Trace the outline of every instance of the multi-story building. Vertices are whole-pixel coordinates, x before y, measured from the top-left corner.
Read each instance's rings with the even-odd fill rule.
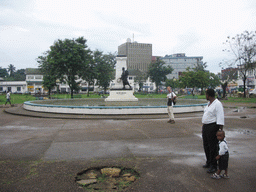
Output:
[[[43,81],[43,76],[39,69],[40,68],[26,68],[25,72],[26,76],[26,78],[27,88],[28,92],[35,93],[43,93],[44,91],[42,83]]]
[[[132,69],[136,70],[140,70],[146,72],[148,69],[148,67],[152,60],[152,44],[139,43],[135,42],[131,42],[131,39],[128,38],[126,43],[122,44],[123,45],[118,46],[118,55],[125,55],[127,58],[127,64],[128,70]]]
[[[247,88],[252,89],[256,87],[256,68],[251,68],[253,69],[248,69],[246,72],[246,76],[247,78],[245,84]],[[242,70],[245,74],[244,65],[238,65],[238,78],[237,82],[239,86],[240,87],[242,88],[244,83],[243,80],[244,74],[243,76]]]
[[[178,79],[182,72],[185,72],[188,67],[192,68],[191,69],[196,67],[197,64],[203,65],[203,58],[202,56],[188,57],[184,54],[186,53],[179,53],[177,54],[167,55],[164,57],[159,58],[163,61],[164,61],[166,66],[170,66],[174,69],[172,73],[168,75],[167,76],[168,79],[174,79],[172,78]]]

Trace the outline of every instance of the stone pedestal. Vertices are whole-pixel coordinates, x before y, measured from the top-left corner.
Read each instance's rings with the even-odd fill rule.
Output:
[[[138,97],[137,99],[133,94],[133,90],[110,90],[110,95],[104,100],[107,101],[119,101],[117,102],[123,101],[125,102],[138,101]]]
[[[116,67],[116,73],[114,82],[114,86],[110,88],[110,95],[104,100],[107,102],[114,102],[118,103],[123,102],[130,102],[134,101],[137,102],[138,100],[138,98],[137,98],[133,95],[134,91],[133,89],[123,89],[123,84],[121,80],[122,70],[123,68],[127,69],[127,57],[121,55],[116,57],[116,62],[117,60]],[[126,88],[128,87],[126,84]]]

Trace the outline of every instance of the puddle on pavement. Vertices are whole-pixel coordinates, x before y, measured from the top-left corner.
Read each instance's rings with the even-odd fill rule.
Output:
[[[256,134],[254,130],[244,129],[239,129],[235,131],[224,131],[226,132],[226,136],[229,137],[235,137],[243,135],[246,135],[250,136],[248,135],[255,136]]]
[[[241,107],[237,109],[232,112],[244,112],[246,108],[247,107]]]
[[[205,157],[204,153],[198,153],[198,156],[183,157],[181,160],[180,158],[169,160],[173,163],[178,164],[183,164],[191,166],[194,166],[203,164],[205,160],[204,159],[204,155]]]
[[[226,137],[228,138],[232,138],[244,136],[255,136],[256,134],[256,132],[254,130],[246,129],[237,129],[233,131],[227,131],[224,129]],[[194,134],[197,136],[201,138],[202,138],[202,134],[201,133],[199,134]]]
[[[51,130],[58,129],[58,127],[39,127],[23,126],[16,125],[12,126],[10,125],[8,126],[3,126],[1,127],[0,125],[0,130],[25,130],[23,131],[32,130]]]
[[[7,129],[11,130],[9,129],[22,130],[36,130],[40,128],[36,127],[24,126],[18,126],[14,125],[16,126],[6,126],[0,127],[0,130],[7,130],[5,129],[9,130]]]

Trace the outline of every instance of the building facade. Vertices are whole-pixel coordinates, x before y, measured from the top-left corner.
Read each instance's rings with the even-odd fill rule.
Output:
[[[166,66],[170,66],[173,68],[173,72],[166,77],[169,79],[174,79],[172,78],[178,79],[182,72],[185,72],[188,67],[193,68],[198,64],[203,64],[203,57],[201,56],[192,57],[188,57],[184,54],[186,53],[179,53],[177,54],[167,55],[164,57],[159,58],[166,63],[165,64]]]
[[[42,84],[43,80],[43,76],[39,69],[40,68],[26,68],[25,72],[26,76],[27,90],[28,92],[33,93],[44,93],[44,89]]]
[[[254,69],[247,70],[246,75],[247,73],[247,78],[245,83],[246,87],[246,88],[251,89],[252,89],[256,88],[256,68],[252,68]],[[243,65],[238,65],[238,77],[237,84],[238,84],[240,88],[242,88],[244,83],[243,82],[243,75],[241,71],[245,71],[243,69]]]
[[[127,62],[128,70],[132,69],[139,70],[146,72],[148,69],[148,67],[152,60],[152,44],[139,43],[135,42],[130,42],[132,41],[128,38],[126,43],[122,44],[123,45],[118,46],[118,55],[125,55],[127,58]]]
[[[0,93],[6,93],[8,91],[12,92],[10,93],[15,93],[20,94],[25,93],[27,90],[27,85],[26,81],[0,81]]]

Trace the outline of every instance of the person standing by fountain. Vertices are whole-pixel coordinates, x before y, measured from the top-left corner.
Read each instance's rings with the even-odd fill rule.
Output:
[[[175,123],[173,111],[173,103],[174,105],[173,101],[176,97],[175,93],[171,91],[173,90],[171,88],[169,85],[167,88],[168,93],[167,96],[168,101],[167,102],[167,109],[169,117],[168,123],[172,123],[173,124]]]
[[[217,169],[217,161],[215,157],[218,155],[218,140],[216,134],[218,130],[223,130],[224,122],[224,112],[222,104],[218,99],[215,99],[215,91],[212,89],[208,89],[206,92],[206,99],[209,101],[207,106],[205,107],[204,112],[202,119],[203,126],[202,127],[202,132],[203,144],[206,157],[206,164],[202,167],[207,168],[209,168],[207,172],[212,173],[216,171]]]

